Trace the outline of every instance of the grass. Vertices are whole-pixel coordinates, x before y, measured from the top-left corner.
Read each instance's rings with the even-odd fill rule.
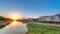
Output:
[[[60,34],[60,27],[53,26],[41,25],[31,23],[27,23],[29,24],[27,25],[29,30],[29,33],[32,34]]]

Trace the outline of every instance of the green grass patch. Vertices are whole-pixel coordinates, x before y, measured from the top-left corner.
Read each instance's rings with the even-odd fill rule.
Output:
[[[60,27],[51,26],[43,25],[35,24],[31,23],[27,23],[29,24],[27,25],[29,30],[29,33],[32,34],[60,34]]]

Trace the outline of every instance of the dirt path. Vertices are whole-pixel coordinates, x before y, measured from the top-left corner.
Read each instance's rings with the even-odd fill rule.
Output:
[[[30,23],[39,24],[43,25],[54,26],[60,27],[60,24],[54,24],[46,23],[34,22],[28,22]]]

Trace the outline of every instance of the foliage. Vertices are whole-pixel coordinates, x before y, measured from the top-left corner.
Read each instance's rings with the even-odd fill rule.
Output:
[[[0,20],[4,20],[5,18],[6,17],[0,16]]]

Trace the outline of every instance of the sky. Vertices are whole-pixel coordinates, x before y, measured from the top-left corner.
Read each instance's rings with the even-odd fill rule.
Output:
[[[5,16],[10,14],[11,13],[19,13],[19,15],[22,15],[28,17],[34,16],[33,17],[43,16],[52,15],[59,14],[60,12],[60,0],[0,0],[0,15],[1,15]]]

